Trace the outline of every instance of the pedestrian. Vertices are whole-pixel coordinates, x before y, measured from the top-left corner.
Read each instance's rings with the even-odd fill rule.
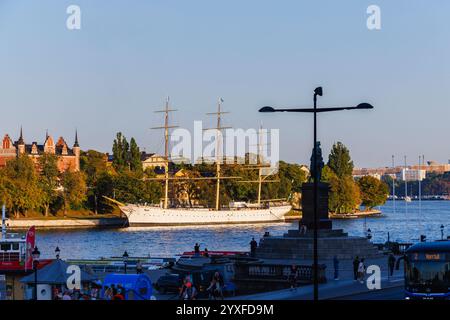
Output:
[[[195,288],[190,280],[187,280],[183,285],[183,286],[180,293],[180,299],[185,300],[195,300],[197,293],[196,288]]]
[[[337,255],[335,255],[333,259],[334,273],[334,280],[339,280],[339,261]]]
[[[361,259],[359,263],[358,270],[358,278],[361,284],[365,283],[364,282],[366,268],[364,262],[366,260],[362,259]]]
[[[95,286],[91,288],[90,297],[91,295],[91,300],[96,300],[98,299],[99,291],[98,287],[96,286]]]
[[[216,272],[212,278],[210,285],[207,289],[207,292],[209,292],[209,298],[214,300],[219,299],[223,300],[224,299],[223,292],[224,282],[223,278],[219,272]]]
[[[392,276],[393,276],[395,266],[396,262],[396,260],[395,256],[391,253],[389,256],[388,260],[389,270],[389,275]]]
[[[296,290],[298,278],[298,268],[296,265],[292,265],[290,268],[290,272],[288,278],[288,279],[290,286],[291,291],[294,290]]]
[[[111,284],[111,289],[113,297],[114,296],[117,294],[117,289],[115,285],[116,284]]]
[[[107,286],[106,285],[104,292],[104,299],[107,300],[112,300],[112,299],[114,295],[111,287]]]
[[[113,295],[113,300],[125,300],[125,291],[122,285],[120,284],[118,284],[117,287],[117,293]]]
[[[71,297],[69,292],[67,291],[65,291],[63,296],[62,299],[64,301],[72,300],[72,297]]]
[[[142,274],[143,272],[143,268],[142,264],[140,260],[139,259],[136,265],[136,273],[138,274]]]
[[[207,258],[209,258],[209,252],[207,248],[205,248],[204,251],[203,256]]]
[[[195,256],[200,256],[200,246],[197,242],[194,247],[194,252]]]
[[[359,258],[357,255],[353,261],[353,267],[354,281],[357,281],[358,279],[358,271],[359,265],[360,263]]]
[[[255,257],[256,256],[256,252],[258,245],[258,244],[255,239],[254,237],[253,237],[250,243],[251,255],[251,257]]]

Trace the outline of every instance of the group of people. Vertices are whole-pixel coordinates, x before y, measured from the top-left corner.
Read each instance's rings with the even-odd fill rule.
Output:
[[[115,284],[111,284],[111,286],[106,286],[104,289],[104,299],[107,300],[125,300],[126,291],[122,284],[118,284],[117,287]]]
[[[205,250],[204,248],[203,255],[200,250],[200,246],[197,242],[194,247],[194,255],[198,257],[201,256],[208,258],[209,256],[209,252],[207,248],[205,246]]]
[[[57,287],[53,288],[53,299],[56,300],[96,300],[100,299],[101,286],[94,284],[90,286],[86,286],[81,289],[71,289],[61,290]]]
[[[360,259],[357,255],[353,261],[353,269],[354,281],[359,281],[360,283],[364,283],[365,275],[366,272],[365,259],[363,258]]]
[[[206,290],[208,294],[209,299],[214,300],[220,299],[223,300],[224,298],[223,292],[224,284],[224,280],[222,276],[219,272],[215,272],[214,276],[212,278],[209,286]],[[196,300],[198,295],[198,290],[196,286],[192,281],[189,275],[184,278],[180,291],[179,298],[182,300]]]

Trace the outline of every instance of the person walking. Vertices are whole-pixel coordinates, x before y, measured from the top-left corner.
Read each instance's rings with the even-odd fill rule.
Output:
[[[197,242],[194,247],[194,252],[195,256],[200,256],[200,246]]]
[[[256,252],[258,245],[258,244],[253,236],[251,243],[250,241],[250,249],[251,257],[255,257],[256,256]]]
[[[366,260],[362,259],[361,259],[359,263],[358,270],[358,278],[361,284],[365,283],[364,282],[366,269],[364,262]]]
[[[209,258],[209,252],[207,248],[205,248],[204,251],[203,255],[205,258]]]
[[[136,265],[136,273],[138,274],[142,274],[143,272],[143,268],[142,264],[140,260],[139,259]]]
[[[112,300],[112,299],[114,295],[111,287],[107,286],[106,288],[105,286],[104,295],[104,299],[107,300]]]
[[[357,281],[358,279],[358,271],[359,265],[360,263],[359,258],[357,255],[353,261],[353,267],[354,281]]]
[[[182,290],[181,288],[180,299],[183,300],[195,300],[197,293],[196,289],[195,288],[192,283],[188,279],[183,285]]]
[[[391,253],[389,256],[388,260],[389,272],[389,276],[393,276],[395,266],[396,262],[396,260],[395,256]]]
[[[297,286],[298,274],[298,268],[296,265],[292,265],[290,269],[290,273],[289,274],[288,279],[290,286],[291,291],[294,290],[296,290]]]
[[[337,255],[335,255],[333,259],[334,273],[334,280],[339,280],[339,261]]]

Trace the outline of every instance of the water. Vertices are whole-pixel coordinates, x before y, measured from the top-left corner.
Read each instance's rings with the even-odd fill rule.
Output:
[[[273,235],[281,235],[287,231],[298,227],[298,222],[289,223],[244,225],[216,227],[164,227],[93,230],[37,231],[37,242],[43,257],[53,257],[56,246],[61,248],[61,258],[82,259],[94,259],[102,257],[121,256],[125,250],[132,256],[152,256],[167,257],[187,251],[192,251],[195,242],[199,242],[202,248],[206,247],[210,250],[248,251],[251,238],[255,237],[258,241],[267,230]],[[450,235],[450,201],[423,201],[419,211],[419,202],[415,201],[407,204],[402,201],[396,201],[396,210],[394,214],[393,202],[389,201],[386,205],[380,208],[384,216],[362,219],[334,220],[333,224],[334,228],[344,229],[349,235],[364,236],[366,228],[371,228],[374,242],[387,242],[388,231],[392,241],[411,242],[417,242],[421,233],[425,234],[429,240],[441,239],[440,225],[444,225],[445,236]]]

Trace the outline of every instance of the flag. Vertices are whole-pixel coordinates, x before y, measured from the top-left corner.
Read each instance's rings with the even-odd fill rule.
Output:
[[[26,234],[26,246],[25,267],[25,271],[30,270],[33,268],[33,261],[32,252],[35,247],[35,227],[33,226],[31,227],[30,227]]]

